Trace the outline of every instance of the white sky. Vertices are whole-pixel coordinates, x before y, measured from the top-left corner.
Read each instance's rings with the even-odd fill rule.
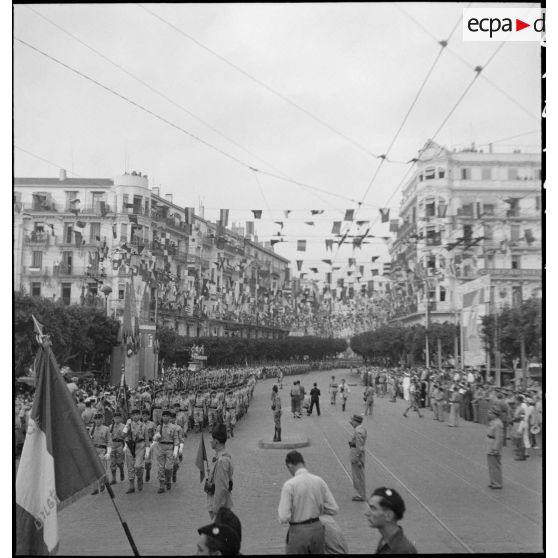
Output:
[[[349,198],[362,199],[379,161],[212,55],[136,5],[75,5],[21,6],[14,7],[14,35],[66,63],[246,163]],[[263,221],[256,221],[256,231],[264,241],[280,230],[272,221],[284,220],[287,243],[276,245],[276,252],[292,260],[305,259],[304,271],[315,265],[323,273],[330,268],[319,260],[329,257],[345,267],[349,256],[366,265],[365,280],[370,279],[370,256],[387,257],[386,243],[378,239],[354,254],[350,245],[326,254],[323,238],[331,238],[331,224],[356,204],[322,193],[313,193],[288,182],[257,174],[265,200],[253,171],[233,161],[15,41],[14,48],[14,144],[84,177],[115,177],[127,168],[149,174],[151,184],[160,185],[163,193],[173,192],[175,204],[196,206],[199,195],[204,198],[207,219],[217,219],[220,208],[230,208],[229,223],[252,219],[251,209],[264,209]],[[393,3],[328,4],[263,4],[145,5],[151,10],[342,133],[377,154],[384,154],[440,47]],[[540,129],[540,44],[508,42],[492,60],[484,75],[524,107],[524,111],[480,77],[435,140],[449,147],[484,143]],[[389,156],[394,159],[408,161],[437,129],[475,73],[445,49]],[[404,3],[401,7],[440,40],[447,38],[467,4],[447,3]],[[409,167],[385,163],[367,197],[358,219],[375,221]],[[259,157],[250,155],[110,64],[31,11],[36,10]],[[498,44],[463,42],[460,23],[448,46],[472,66],[484,65]],[[15,149],[14,176],[58,176],[57,168]],[[537,132],[505,143],[536,148],[541,138]],[[377,221],[371,232],[378,236],[389,235],[388,228]],[[308,240],[307,253],[295,252],[298,238]],[[395,218],[400,197],[397,192],[389,204]],[[311,218],[310,209],[329,210]],[[287,221],[282,210],[294,209]],[[317,226],[303,224],[311,219]]]

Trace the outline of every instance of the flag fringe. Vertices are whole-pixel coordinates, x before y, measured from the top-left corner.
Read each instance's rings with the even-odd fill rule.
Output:
[[[101,478],[94,481],[85,487],[68,498],[63,502],[58,503],[57,507],[57,511],[59,512],[64,509],[71,504],[83,497],[87,495],[91,491],[96,488],[96,484],[99,482],[103,484],[107,476],[105,473]]]

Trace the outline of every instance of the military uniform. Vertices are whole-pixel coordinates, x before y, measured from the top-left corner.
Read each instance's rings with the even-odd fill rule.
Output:
[[[153,421],[149,420],[149,412],[143,410],[142,416],[142,420],[145,425],[147,429],[148,435],[148,439],[152,441],[155,429],[155,425]],[[145,466],[145,482],[149,482],[151,473],[152,463],[152,458],[151,451],[146,449],[144,462]]]
[[[170,423],[176,427],[178,438],[179,447],[178,454],[174,458],[173,464],[172,479],[173,483],[175,483],[177,479],[177,472],[179,468],[179,465],[182,460],[182,454],[184,446],[184,430],[180,425],[176,423],[176,413],[171,412],[171,419]]]
[[[209,399],[207,412],[208,414],[208,427],[211,432],[217,423],[217,416],[220,405],[220,402],[216,392],[212,392]]]
[[[352,438],[349,442],[353,484],[358,496],[352,498],[356,501],[363,501],[366,499],[365,478],[365,452],[364,448],[367,436],[367,432],[365,428],[362,424],[362,416],[358,415],[353,415],[352,422],[354,426],[354,430]]]
[[[126,493],[131,493],[135,492],[134,481],[137,477],[137,487],[140,492],[143,487],[143,476],[146,447],[150,442],[148,429],[145,423],[139,420],[140,416],[139,409],[133,409],[131,413],[133,417],[137,417],[137,420],[129,419],[124,430],[126,437],[125,439],[128,465],[128,477],[130,486]]]
[[[162,422],[157,428],[154,438],[158,443],[158,478],[160,485],[158,493],[165,493],[165,484],[167,490],[171,490],[171,480],[175,456],[178,455],[179,442],[177,426],[170,423],[166,423]],[[164,416],[170,416],[170,411],[166,410],[162,412]]]
[[[201,432],[203,427],[204,417],[204,401],[203,396],[201,392],[197,392],[194,398],[193,419],[194,423],[194,427],[197,432]]]
[[[97,425],[96,424],[91,427],[90,435],[98,455],[102,461],[106,461],[107,457],[111,455],[111,437],[109,428],[103,424]],[[105,488],[104,479],[97,484],[97,487],[92,494],[98,494],[100,485],[101,493]],[[96,413],[93,419],[103,419],[103,413]]]
[[[116,484],[116,472],[118,468],[120,471],[120,480],[124,481],[124,432],[125,425],[119,421],[118,425],[115,421],[110,427],[111,443],[110,467],[112,479],[111,479],[110,484]],[[121,416],[121,413],[117,412],[115,416]]]
[[[227,436],[234,437],[234,428],[236,424],[237,418],[236,400],[233,393],[229,392],[225,397],[224,412],[224,421],[226,428]]]

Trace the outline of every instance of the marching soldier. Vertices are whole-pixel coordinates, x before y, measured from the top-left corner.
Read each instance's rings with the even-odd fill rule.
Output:
[[[195,395],[193,413],[194,427],[197,432],[201,432],[203,427],[204,415],[204,403],[203,394],[198,390]]]
[[[151,440],[153,439],[155,428],[154,422],[150,420],[150,412],[147,410],[142,410],[142,422],[146,425],[148,434],[148,439]],[[145,482],[150,482],[150,477],[152,465],[152,458],[149,446],[146,450],[144,464],[145,462]]]
[[[215,390],[211,390],[210,397],[208,403],[208,426],[210,431],[212,431],[217,422],[217,417],[219,406],[219,399]]]
[[[272,393],[271,398],[272,404],[271,409],[273,414],[275,430],[273,441],[281,442],[281,416],[282,412],[281,403],[280,397],[278,393],[278,388],[276,384],[272,388]]]
[[[122,421],[122,412],[116,411],[113,418],[113,423],[110,428],[111,441],[110,468],[112,477],[110,483],[112,485],[116,484],[116,475],[117,467],[120,471],[120,480],[124,482],[124,437],[125,435],[123,431],[125,427]]]
[[[126,493],[127,494],[135,492],[134,482],[137,477],[137,483],[138,491],[141,491],[143,487],[143,476],[146,448],[146,444],[149,444],[149,435],[147,425],[140,421],[141,414],[139,409],[135,408],[131,410],[131,418],[128,420],[124,429],[125,441],[128,465],[128,478],[130,485]]]
[[[236,424],[237,417],[236,402],[233,392],[228,391],[225,398],[224,413],[224,421],[226,426],[227,436],[234,437],[234,428]]]
[[[196,396],[195,395],[194,390],[190,389],[188,393],[187,403],[187,407],[186,407],[188,415],[188,426],[189,426],[188,430],[194,430],[194,410],[195,400]]]
[[[104,415],[100,412],[96,412],[93,417],[94,423],[90,433],[92,439],[98,455],[100,459],[106,462],[110,460],[111,450],[111,438],[109,428],[103,424]],[[95,495],[99,493],[99,484],[101,493],[105,488],[104,479],[96,483],[96,487],[92,494]]]
[[[179,467],[179,463],[182,462],[183,457],[184,439],[184,430],[177,422],[176,412],[171,411],[170,419],[170,423],[174,425],[177,431],[178,435],[178,440],[179,444],[178,455],[174,458],[172,476],[172,482],[176,483],[177,476],[177,472]]]
[[[155,396],[152,409],[153,409],[152,419],[156,427],[159,425],[161,421],[162,407],[164,398],[160,390]]]
[[[211,397],[210,392],[207,388],[203,393],[203,410],[204,414],[203,425],[204,427],[208,426],[209,422],[209,402]]]
[[[160,485],[158,492],[160,494],[165,492],[165,488],[170,491],[171,487],[171,480],[173,471],[174,459],[177,457],[179,449],[178,432],[175,425],[170,424],[170,411],[165,409],[162,413],[162,421],[156,430],[154,437],[154,441],[158,442],[158,478]]]
[[[183,399],[179,406],[176,410],[176,423],[182,428],[184,437],[188,436],[187,435],[188,427],[188,414],[187,409],[188,399]]]

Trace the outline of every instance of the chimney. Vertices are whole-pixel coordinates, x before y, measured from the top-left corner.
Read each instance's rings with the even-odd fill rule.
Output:
[[[152,189],[153,194],[159,197],[160,197],[160,187],[156,186],[153,186]]]
[[[173,202],[173,195],[172,193],[169,193],[165,194],[165,197],[168,202],[172,204]]]
[[[59,176],[59,181],[65,181],[67,177],[65,169],[60,169]]]

